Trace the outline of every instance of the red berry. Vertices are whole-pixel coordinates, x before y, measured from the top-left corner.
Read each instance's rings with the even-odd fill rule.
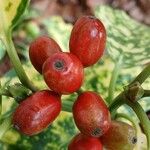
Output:
[[[108,131],[100,138],[103,144],[106,149],[107,150],[133,150],[135,145],[137,141],[136,133],[134,128],[126,123],[118,121],[112,121],[111,125]]]
[[[101,143],[99,139],[97,138],[92,137],[88,137],[80,133],[74,137],[70,143],[68,147],[68,150],[102,150],[103,148]]]
[[[55,93],[51,91],[45,90],[41,91],[39,91],[35,93],[20,103],[13,115],[13,119],[12,120],[14,127],[20,131],[22,133],[30,136],[33,135],[34,135],[40,132],[45,128],[49,126],[55,119],[59,114],[61,110],[61,101],[60,96],[59,96]]]
[[[29,56],[32,63],[36,70],[40,73],[42,73],[42,68],[43,64],[48,57],[53,55],[54,53],[58,52],[62,51],[61,50],[58,44],[51,38],[44,36],[40,36],[42,37],[39,37],[31,43],[29,50]]]
[[[81,61],[84,67],[87,67],[92,65],[96,63],[102,56],[105,48],[106,40],[106,31],[104,26],[102,22],[93,16],[84,16],[79,19],[78,19],[73,28],[71,34],[69,46],[70,48],[70,52],[76,55]]]
[[[109,129],[110,125],[110,114],[108,109],[102,98],[96,93],[94,92],[86,91],[88,92],[84,92],[78,97],[73,106],[73,114],[75,122],[78,128],[81,132],[82,133],[88,136],[100,137],[102,135]]]
[[[84,72],[82,64],[78,58],[74,55],[70,53],[56,53],[51,57],[47,59],[43,66],[43,73],[45,81],[49,87],[51,89],[58,93],[65,94],[67,94],[72,93],[79,89],[82,84],[84,76]]]

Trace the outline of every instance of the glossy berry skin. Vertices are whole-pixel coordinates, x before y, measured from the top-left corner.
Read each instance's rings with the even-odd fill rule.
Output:
[[[105,133],[109,129],[110,125],[110,114],[108,109],[102,98],[96,93],[95,92],[87,91],[88,92],[84,92],[80,95],[78,97],[73,106],[73,115],[76,125],[81,132],[82,133],[88,136],[99,137]]]
[[[102,56],[105,48],[106,40],[106,31],[104,26],[102,22],[98,19],[93,16],[84,16],[80,18],[79,18],[75,24],[73,28],[71,33],[69,45],[70,49],[70,52],[76,55],[81,61],[84,67],[87,67],[92,65],[96,63]]]
[[[54,121],[59,114],[61,110],[61,101],[60,96],[59,96],[55,93],[51,91],[45,90],[41,91],[39,91],[35,93],[20,103],[13,115],[12,122],[15,128],[19,130],[22,133],[29,136],[37,134],[44,130],[47,127]]]
[[[42,68],[43,64],[47,58],[51,56],[55,53],[57,52],[61,52],[61,50],[58,44],[51,38],[44,36],[40,36],[42,37],[39,37],[33,41],[30,45],[29,50],[29,56],[32,63],[36,70],[40,73],[42,73]]]
[[[74,55],[70,53],[56,53],[51,57],[47,59],[43,66],[43,74],[45,81],[49,87],[51,89],[58,93],[63,94],[67,94],[72,93],[79,89],[82,84],[84,76],[84,72],[82,64],[78,58]]]
[[[97,138],[92,137],[88,137],[80,133],[76,135],[71,141],[68,147],[68,150],[102,150],[102,148],[103,148],[101,143],[99,139]]]
[[[101,140],[103,144],[106,149],[107,150],[133,150],[135,145],[137,141],[136,133],[134,128],[126,123],[118,121],[112,121],[111,125],[109,129],[100,139]]]

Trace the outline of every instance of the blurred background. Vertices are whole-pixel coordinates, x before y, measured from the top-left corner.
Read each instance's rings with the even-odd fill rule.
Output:
[[[150,61],[150,0],[31,0],[29,7],[24,16],[24,19],[15,28],[13,32],[13,39],[16,49],[24,67],[30,79],[35,81],[36,85],[44,89],[46,86],[41,76],[36,71],[31,64],[29,60],[28,51],[29,44],[37,37],[41,35],[48,35],[57,41],[64,52],[69,50],[68,44],[71,30],[76,20],[83,15],[94,15],[100,19],[106,27],[107,33],[107,43],[105,53],[102,59],[92,67],[86,69],[85,72],[86,75],[83,89],[96,91],[101,94],[106,101],[106,104],[109,96],[109,87],[111,78],[114,74],[113,71],[120,62],[115,88],[114,95],[115,96],[123,90],[123,86],[127,85]],[[73,135],[75,135],[78,131],[75,127],[71,113],[62,112],[58,118],[48,129],[36,136],[31,137],[27,137],[18,133],[17,131],[11,128],[0,141],[0,150],[66,150],[69,142]],[[18,81],[18,80],[7,55],[5,48],[0,41],[0,75],[3,85],[13,84]],[[135,150],[146,150],[146,140],[144,135],[139,129],[138,135],[139,139]],[[11,99],[4,97],[3,100],[3,114],[4,114],[11,110],[15,104]],[[138,121],[134,113],[128,107],[124,106],[119,109],[118,111],[128,114],[138,122]],[[146,98],[140,102],[146,111],[149,111],[150,107],[150,98]],[[150,89],[150,78],[142,85],[146,89]],[[75,99],[77,95],[73,94],[70,96],[64,96],[62,100],[69,99]]]

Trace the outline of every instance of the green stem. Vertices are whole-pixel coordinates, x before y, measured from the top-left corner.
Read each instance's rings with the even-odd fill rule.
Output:
[[[0,139],[2,139],[2,138],[6,132],[11,126],[11,117],[10,115],[7,119],[6,117],[2,124],[0,124]]]
[[[114,118],[117,110],[119,107],[126,103],[126,99],[125,92],[120,93],[116,98],[115,98],[111,104],[110,103],[109,109],[111,113],[112,118]],[[150,95],[150,90],[144,90],[144,96],[143,94],[142,98],[145,97],[149,97]]]
[[[0,87],[0,95],[11,97],[13,96],[9,93],[9,91],[5,89],[1,89]]]
[[[112,118],[114,118],[116,113],[117,109],[124,104],[125,104],[125,96],[123,91],[122,93],[121,93],[115,98],[111,104],[110,103],[109,109],[111,113]]]
[[[146,97],[150,97],[150,90],[144,90],[144,95],[142,96]]]
[[[138,76],[130,83],[130,85],[136,82],[139,82],[141,85],[150,75],[150,64],[148,64]]]
[[[13,104],[9,110],[3,114],[1,116],[0,120],[0,124],[7,118],[9,118],[15,110],[18,105],[17,103],[13,103]]]
[[[123,60],[122,62],[123,58],[123,56],[121,55],[118,60],[118,61],[115,62],[115,64],[112,74],[109,86],[108,93],[108,101],[107,101],[108,103],[109,105],[114,97],[114,94],[116,82],[121,68]]]
[[[8,54],[11,61],[18,76],[22,84],[33,91],[36,91],[37,89],[33,84],[28,78],[23,68],[19,58],[17,54],[16,50],[14,46],[14,44],[11,37],[12,37],[11,32],[12,31],[7,31],[9,32],[5,32],[5,38],[3,40],[5,41],[3,41],[6,47],[7,51]]]
[[[72,108],[74,101],[73,100],[67,99],[68,100],[64,99],[66,100],[62,100],[62,111],[71,112],[72,112]],[[8,91],[9,90],[3,89],[4,90],[0,89],[0,97],[2,95],[15,98],[15,97],[12,96]]]
[[[147,146],[148,150],[150,150],[150,123],[149,119],[146,114],[142,107],[141,106],[138,102],[133,102],[135,103],[128,101],[127,102],[127,103],[134,111],[139,119],[142,126],[144,132],[147,138]]]
[[[0,117],[1,119],[2,107],[2,95],[0,93]],[[0,89],[1,87],[1,80],[0,82]]]

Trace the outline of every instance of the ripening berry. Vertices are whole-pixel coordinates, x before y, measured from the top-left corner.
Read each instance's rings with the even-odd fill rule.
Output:
[[[41,132],[53,122],[59,114],[61,110],[61,101],[60,96],[59,96],[54,92],[47,90],[42,90],[44,91],[39,91],[35,93],[29,97],[22,101],[16,109],[13,115],[12,122],[15,128],[19,130],[22,133],[29,136],[37,134]]]
[[[106,42],[106,32],[105,28],[103,24],[100,20],[93,16],[84,16],[80,18],[79,18],[75,24],[72,30],[69,44],[70,50],[70,52],[76,55],[81,61],[84,67],[87,67],[92,65],[96,63],[102,56],[105,48]]]
[[[68,150],[102,150],[103,148],[101,143],[99,139],[97,138],[92,137],[88,137],[80,133],[76,135],[71,141],[68,147]]]
[[[133,150],[137,141],[136,132],[134,128],[128,124],[123,122],[117,121],[112,121],[111,125],[108,131],[101,137],[100,136],[100,140],[101,140],[103,144],[106,149],[107,150]]]
[[[44,79],[49,88],[58,93],[63,94],[68,94],[72,93],[76,91],[81,87],[83,80],[84,76],[84,72],[82,64],[78,58],[74,55],[70,53],[65,53],[61,52],[63,53],[57,53],[55,54],[51,57],[47,59],[43,66],[43,73]]]
[[[111,122],[109,110],[108,109],[102,98],[96,93],[95,92],[87,91],[88,92],[84,92],[80,95],[78,97],[73,106],[73,115],[76,125],[81,132],[82,133],[88,136],[99,137],[104,134],[106,133],[110,126],[110,120]]]
[[[61,52],[61,50],[58,44],[51,38],[44,36],[40,36],[42,37],[39,37],[33,41],[30,45],[29,50],[29,56],[32,63],[36,70],[40,73],[42,73],[42,68],[43,64],[46,60],[47,58],[51,56],[55,53],[57,52]]]

